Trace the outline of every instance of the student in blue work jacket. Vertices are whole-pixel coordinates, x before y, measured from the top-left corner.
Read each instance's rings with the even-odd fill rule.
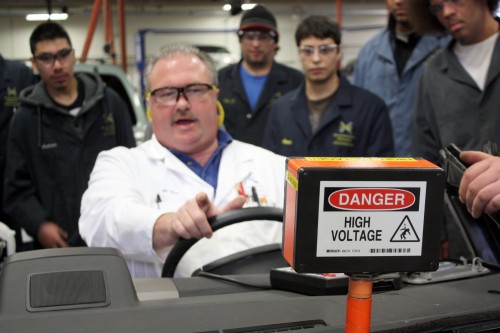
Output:
[[[339,26],[325,16],[312,16],[303,20],[298,26],[295,36],[305,77],[305,83],[285,95],[274,103],[269,116],[262,146],[280,154],[287,156],[393,156],[394,149],[391,123],[386,105],[380,98],[364,89],[351,85],[346,78],[339,73],[338,64],[341,58],[341,36]]]

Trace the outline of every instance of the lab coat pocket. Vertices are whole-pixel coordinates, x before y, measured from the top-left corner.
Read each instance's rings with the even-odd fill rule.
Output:
[[[174,212],[178,210],[187,200],[178,192],[174,190],[170,189],[163,189],[156,194],[151,200],[151,205],[157,209],[164,212]]]

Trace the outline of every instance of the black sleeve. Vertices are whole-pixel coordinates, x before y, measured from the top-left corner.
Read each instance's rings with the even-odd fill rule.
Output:
[[[280,134],[279,125],[280,123],[278,118],[279,116],[279,103],[274,102],[269,113],[266,125],[262,142],[262,146],[266,149],[270,150],[276,153],[279,153],[279,140]]]
[[[388,109],[385,103],[379,98],[374,96],[373,102],[373,109],[374,117],[370,127],[371,127],[370,143],[368,156],[385,157],[394,157],[394,152],[393,131]]]
[[[428,89],[429,84],[425,82],[427,76],[425,72],[421,78],[417,88],[416,103],[414,113],[412,132],[412,155],[418,157],[422,157],[434,163],[439,164],[439,159],[440,139],[438,136],[437,123],[435,116],[434,110],[430,96],[430,92]]]
[[[132,123],[130,115],[128,108],[126,104],[122,99],[115,91],[108,87],[107,87],[105,92],[108,106],[112,113],[115,120],[116,128],[116,138],[118,146],[132,147],[136,147],[136,142],[134,136]]]
[[[29,129],[30,132],[33,127],[25,124],[30,123],[23,116],[27,110],[21,108],[15,114],[12,120],[7,145],[7,161],[4,186],[4,208],[12,223],[24,228],[31,236],[36,238],[40,225],[50,217],[43,207],[36,195],[36,191],[32,174],[28,166],[27,156],[31,143],[27,142],[30,133],[23,133],[23,129]]]

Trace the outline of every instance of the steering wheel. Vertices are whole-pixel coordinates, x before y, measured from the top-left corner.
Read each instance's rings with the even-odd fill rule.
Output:
[[[259,220],[266,220],[283,222],[283,211],[281,208],[269,207],[252,207],[248,208],[244,208],[231,210],[210,218],[208,220],[214,232],[224,227],[241,222]],[[179,239],[171,250],[164,263],[162,273],[162,277],[173,277],[175,271],[179,262],[185,254],[199,239]]]

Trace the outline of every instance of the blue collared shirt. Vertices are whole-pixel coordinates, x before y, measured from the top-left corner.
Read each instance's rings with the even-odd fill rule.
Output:
[[[232,142],[232,138],[226,131],[219,129],[217,134],[218,140],[218,145],[216,149],[204,167],[199,164],[196,160],[185,154],[179,152],[172,149],[169,149],[172,154],[173,154],[198,176],[212,186],[216,191],[218,182],[218,172],[223,150],[228,144]]]

